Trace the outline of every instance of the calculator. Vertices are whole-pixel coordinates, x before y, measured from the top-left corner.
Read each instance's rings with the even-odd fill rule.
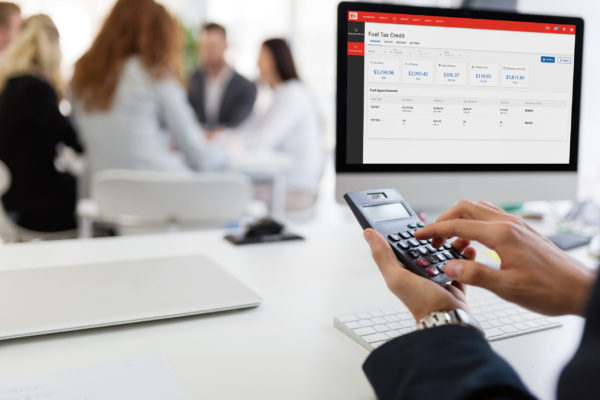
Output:
[[[346,193],[344,198],[363,229],[371,228],[377,231],[385,237],[391,246],[400,262],[409,270],[419,275],[427,278],[439,284],[450,284],[452,279],[444,273],[445,264],[448,260],[465,258],[448,243],[439,248],[433,248],[432,239],[420,240],[414,238],[413,234],[425,225],[396,189],[379,189],[365,191]]]

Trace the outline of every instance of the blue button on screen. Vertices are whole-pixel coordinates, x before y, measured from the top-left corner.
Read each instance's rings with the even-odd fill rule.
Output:
[[[556,61],[554,56],[541,56],[541,62],[544,63],[555,63]]]

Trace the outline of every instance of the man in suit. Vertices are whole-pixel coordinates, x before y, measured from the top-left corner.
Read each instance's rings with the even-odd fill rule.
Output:
[[[8,2],[0,2],[0,53],[5,49],[20,30],[21,22],[21,10],[16,4]]]
[[[257,95],[257,90],[254,84],[236,72],[225,60],[225,52],[227,48],[226,31],[224,27],[215,23],[209,23],[204,25],[200,39],[200,56],[202,63],[202,68],[194,73],[190,79],[188,95],[189,100],[196,112],[199,119],[205,126],[209,130],[234,127],[240,124],[251,112]]]
[[[363,368],[379,399],[532,399],[532,395],[509,364],[493,351],[468,313],[469,309],[464,294],[464,284],[471,284],[486,288],[505,299],[537,312],[548,315],[576,314],[586,317],[585,331],[579,349],[560,375],[557,393],[559,399],[600,399],[600,387],[597,383],[597,376],[600,369],[600,282],[596,282],[596,273],[567,255],[517,217],[508,214],[486,202],[474,203],[463,201],[446,212],[437,221],[413,234],[418,240],[433,238],[433,247],[440,247],[446,238],[459,237],[452,245],[467,259],[448,261],[444,272],[454,279],[453,285],[444,288],[403,268],[385,239],[372,229],[365,230],[365,237],[371,248],[373,256],[390,290],[405,303],[419,323],[418,330],[388,342],[372,352],[364,364]],[[475,261],[475,251],[470,245],[470,240],[476,240],[496,251],[502,260],[500,270],[492,269]]]

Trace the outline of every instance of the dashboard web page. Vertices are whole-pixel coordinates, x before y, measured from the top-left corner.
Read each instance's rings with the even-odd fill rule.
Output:
[[[347,159],[354,164],[569,164],[575,43],[575,26],[541,23],[391,14],[349,11],[348,16]]]

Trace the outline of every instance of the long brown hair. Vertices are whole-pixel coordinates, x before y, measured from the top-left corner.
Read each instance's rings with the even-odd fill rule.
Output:
[[[273,56],[277,71],[282,81],[287,81],[293,79],[299,80],[299,79],[293,58],[291,50],[286,41],[280,38],[273,38],[263,42],[263,46],[269,50]]]
[[[170,74],[178,76],[180,72],[180,59],[182,42],[181,33],[177,22],[164,7],[153,0],[118,0],[109,14],[91,47],[76,63],[72,81],[73,93],[80,99],[87,110],[105,110],[110,108],[124,62],[136,54],[152,76],[158,79]]]

